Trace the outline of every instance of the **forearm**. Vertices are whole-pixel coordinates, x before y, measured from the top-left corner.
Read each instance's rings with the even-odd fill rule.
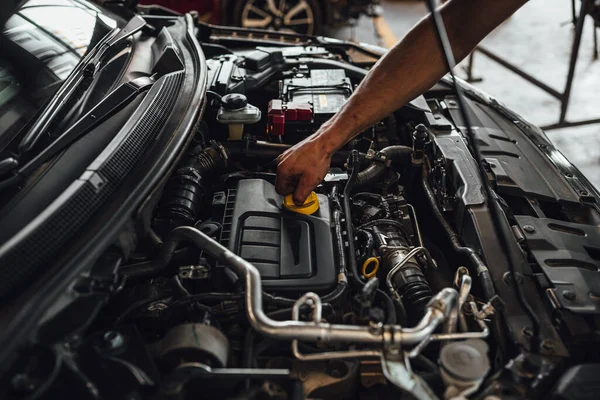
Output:
[[[447,71],[430,16],[422,20],[395,46],[376,64],[343,107],[333,118],[324,125],[317,135],[323,142],[324,146],[332,151],[338,149],[352,138],[433,86]],[[468,55],[481,40],[522,5],[524,0],[452,0],[443,5],[441,11],[457,63]]]

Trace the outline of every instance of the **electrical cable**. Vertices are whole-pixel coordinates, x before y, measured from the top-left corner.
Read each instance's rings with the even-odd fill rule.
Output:
[[[425,0],[432,17],[433,24],[446,66],[451,77],[456,94],[459,111],[465,125],[467,138],[479,170],[480,177],[494,226],[499,233],[499,238],[502,249],[508,257],[509,268],[517,299],[521,307],[531,320],[532,325],[531,352],[539,353],[540,339],[540,323],[538,318],[525,297],[516,275],[515,264],[522,264],[523,260],[519,261],[511,249],[505,227],[502,221],[502,211],[492,192],[484,165],[482,163],[482,157],[477,140],[473,132],[466,106],[461,86],[457,82],[453,69],[456,65],[452,49],[441,14],[436,7],[435,0]]]

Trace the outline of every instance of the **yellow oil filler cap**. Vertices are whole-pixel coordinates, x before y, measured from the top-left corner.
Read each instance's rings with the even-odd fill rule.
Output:
[[[284,207],[293,212],[305,215],[310,215],[316,212],[319,208],[319,203],[317,194],[315,192],[311,192],[308,197],[302,205],[296,205],[293,200],[293,195],[291,194],[285,195],[283,203]]]

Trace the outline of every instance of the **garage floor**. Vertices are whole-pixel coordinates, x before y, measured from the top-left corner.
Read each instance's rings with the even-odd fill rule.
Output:
[[[507,59],[561,93],[564,88],[573,38],[573,26],[571,22],[571,0],[532,0],[482,42],[487,49]],[[473,84],[487,92],[530,121],[538,125],[544,125],[557,122],[560,109],[559,101],[481,54],[476,54],[474,71],[475,77],[481,77],[484,81]],[[384,38],[378,38],[372,21],[364,16],[355,27],[332,30],[327,34],[343,39],[349,39],[382,45],[393,43],[396,38],[400,39],[425,13],[425,3],[418,2],[382,0],[384,23],[377,26]],[[567,119],[574,120],[600,118],[600,60],[593,60],[593,20],[588,17],[585,25]],[[600,189],[600,124],[588,126],[547,131],[548,135],[561,152],[580,169],[596,187]],[[465,77],[464,71],[460,70],[458,75]]]

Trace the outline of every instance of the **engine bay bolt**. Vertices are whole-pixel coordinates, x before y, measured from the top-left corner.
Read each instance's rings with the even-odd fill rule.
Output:
[[[573,174],[571,173],[566,173],[566,175],[565,176],[569,178],[572,178],[573,176]]]
[[[524,231],[528,233],[533,233],[535,232],[535,228],[531,225],[524,225],[523,228]]]
[[[533,336],[533,332],[531,327],[527,326],[523,328],[522,329],[521,331],[524,336],[529,338]]]
[[[566,299],[570,301],[571,301],[575,300],[576,296],[574,292],[569,290],[566,290],[562,292],[562,296]]]
[[[523,282],[523,276],[519,273],[515,273],[514,275],[510,272],[506,272],[503,276],[503,281],[507,284],[512,285],[515,279],[518,284],[520,284]]]
[[[550,340],[544,340],[542,343],[542,348],[545,350],[550,351],[554,349],[554,343]]]
[[[588,195],[588,191],[586,190],[580,190],[580,194],[583,195]]]
[[[107,344],[110,349],[116,349],[120,347],[123,343],[124,341],[123,337],[119,332],[113,331],[112,330],[104,333],[103,338],[104,342]]]

